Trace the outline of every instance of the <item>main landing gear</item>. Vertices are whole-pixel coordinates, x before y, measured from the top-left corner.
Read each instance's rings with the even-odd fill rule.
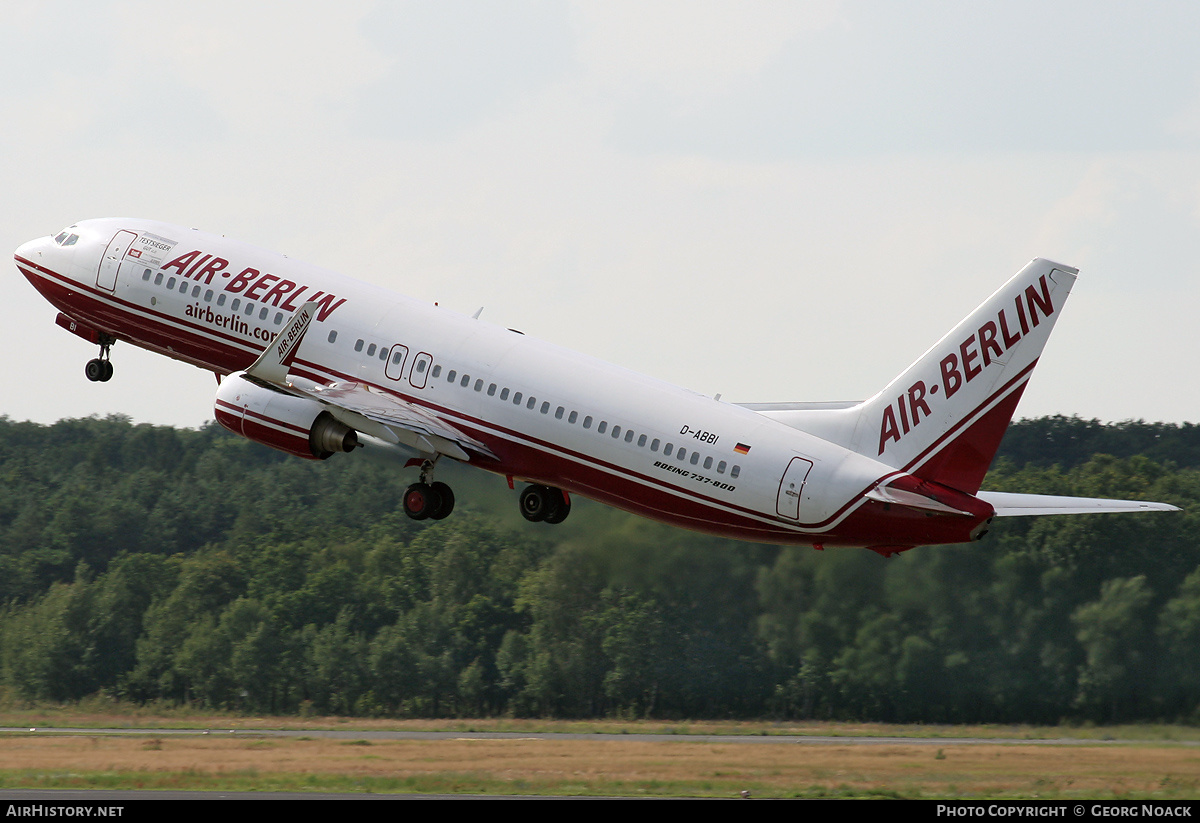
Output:
[[[100,347],[100,357],[91,360],[86,364],[85,373],[88,380],[92,382],[106,382],[111,379],[114,370],[109,358],[111,346],[116,342],[115,338],[109,335],[101,334],[99,339]]]
[[[437,520],[445,519],[452,511],[455,501],[453,492],[447,484],[440,482],[431,482],[435,461],[426,460],[422,464],[419,482],[410,485],[406,490],[403,497],[403,507],[406,514],[414,520],[432,519]]]
[[[556,524],[563,522],[570,513],[571,505],[567,492],[552,487],[537,485],[529,485],[522,491],[519,502],[521,514],[529,521]]]
[[[442,520],[453,511],[455,500],[453,492],[447,484],[432,480],[436,459],[422,461],[419,481],[408,486],[403,496],[402,503],[405,513],[414,520]],[[521,513],[528,521],[555,524],[563,522],[570,513],[571,503],[567,493],[559,489],[541,485],[529,485],[520,493],[519,504]]]

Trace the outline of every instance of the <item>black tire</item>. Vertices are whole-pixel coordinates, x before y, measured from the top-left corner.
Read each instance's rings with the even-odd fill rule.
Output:
[[[522,516],[530,522],[542,522],[548,514],[547,497],[544,493],[545,486],[529,485],[520,494],[519,505]]]
[[[554,504],[543,521],[549,524],[558,524],[563,522],[570,513],[571,507],[569,500],[560,489],[552,488],[547,487]]]
[[[99,379],[102,382],[108,382],[113,376],[114,369],[110,361],[104,360],[106,361],[101,361],[102,365],[102,373]]]
[[[431,487],[423,483],[414,483],[407,488],[402,499],[402,504],[405,512],[412,520],[423,520],[429,518],[437,509],[437,496]]]
[[[440,482],[435,482],[430,485],[430,489],[436,500],[437,504],[434,510],[428,515],[435,520],[441,520],[445,518],[452,512],[455,502],[455,498],[452,490],[447,484]]]
[[[89,361],[85,367],[85,375],[90,382],[100,382],[104,380],[105,368],[105,362],[97,358]]]

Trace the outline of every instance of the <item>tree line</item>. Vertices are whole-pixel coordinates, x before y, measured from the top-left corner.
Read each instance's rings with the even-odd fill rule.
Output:
[[[0,420],[0,684],[20,699],[68,701],[99,693],[139,702],[159,701],[271,714],[311,713],[408,717],[486,716],[779,717],[925,722],[1200,721],[1200,557],[1194,525],[1200,499],[1200,427],[1045,418],[1013,424],[985,488],[1082,496],[1139,497],[1176,503],[1184,513],[1005,519],[979,544],[919,548],[887,561],[866,550],[771,547],[697,535],[579,500],[569,521],[557,527],[525,523],[504,480],[466,469],[440,471],[459,492],[455,514],[441,523],[413,522],[401,513],[400,498],[413,472],[345,455],[320,463],[286,457],[210,426],[193,431],[147,426],[114,417],[63,421],[49,426]]]

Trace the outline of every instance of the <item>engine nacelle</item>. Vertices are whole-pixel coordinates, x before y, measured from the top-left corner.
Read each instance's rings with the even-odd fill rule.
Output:
[[[337,420],[316,400],[295,396],[247,379],[242,372],[226,376],[219,386],[214,405],[216,419],[223,427],[250,440],[308,459],[325,459],[337,452],[350,452],[359,446],[356,431]]]

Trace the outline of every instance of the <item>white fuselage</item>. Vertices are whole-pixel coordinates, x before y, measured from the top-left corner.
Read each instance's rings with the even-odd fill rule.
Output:
[[[22,272],[66,316],[99,332],[224,375],[247,369],[305,301],[317,302],[317,315],[298,352],[291,374],[317,382],[354,381],[426,409],[485,444],[494,456],[471,456],[473,466],[581,494],[631,511],[701,531],[767,542],[836,545],[907,545],[965,540],[978,519],[893,511],[864,494],[902,471],[741,406],[719,401],[479,320],[216,235],[145,220],[106,219],[81,222],[69,230],[79,238],[68,246],[47,237],[22,246],[15,257]]]

